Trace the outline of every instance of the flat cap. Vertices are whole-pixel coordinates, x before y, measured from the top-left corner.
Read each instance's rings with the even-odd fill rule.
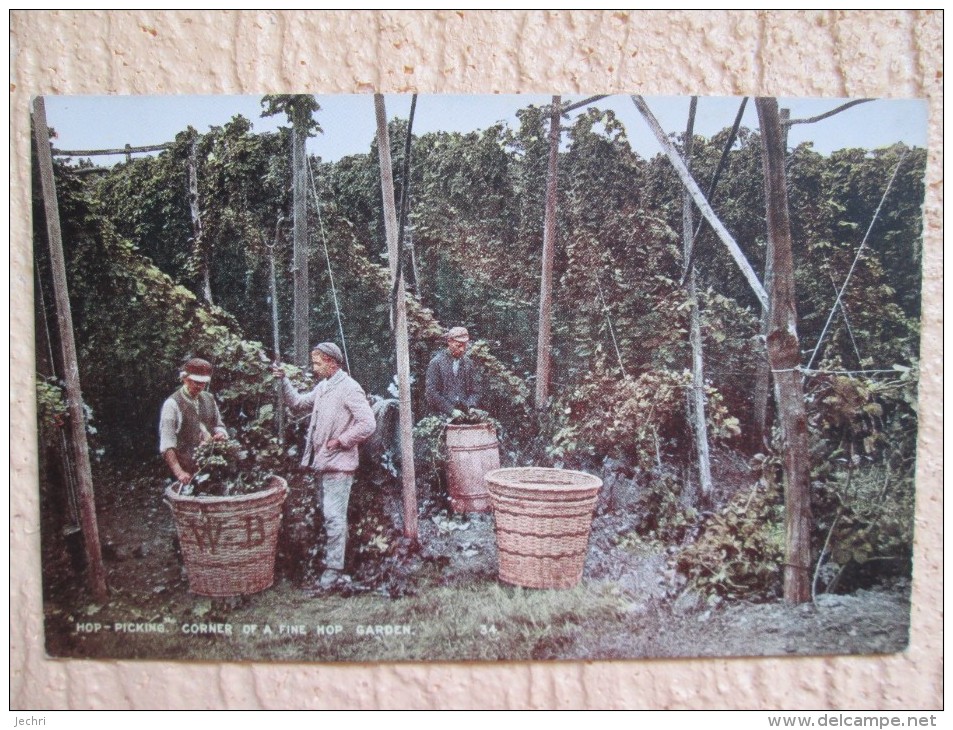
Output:
[[[213,367],[208,361],[200,358],[192,358],[184,364],[180,377],[187,377],[197,382],[208,383],[211,379]]]
[[[333,358],[339,365],[343,364],[343,354],[340,348],[335,344],[331,342],[324,342],[315,346],[312,350],[312,352],[318,351]]]
[[[469,338],[468,329],[458,326],[452,328],[446,333],[445,337],[448,341],[452,340],[463,343],[469,342]]]

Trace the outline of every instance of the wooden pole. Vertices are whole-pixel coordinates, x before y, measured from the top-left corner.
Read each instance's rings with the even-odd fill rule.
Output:
[[[389,137],[384,99],[383,95],[375,93],[375,107],[377,126],[377,134],[386,238],[388,248],[392,290],[396,287],[395,328],[396,352],[399,398],[399,418],[403,496],[404,535],[414,541],[418,539],[417,503],[413,440],[413,420],[411,408],[410,385],[409,346],[405,284],[403,275],[398,276],[398,264],[399,250],[397,213],[394,191]]]
[[[763,359],[759,354],[753,393],[754,432],[752,440],[755,447],[761,449],[770,449],[772,419],[771,414],[771,366],[765,349]],[[763,282],[770,299],[773,292],[773,263],[774,255],[773,248],[774,242],[771,236],[767,236]],[[790,109],[780,109],[782,148],[786,152],[790,113]],[[760,331],[765,343],[770,330],[770,311],[762,310],[760,321]]]
[[[743,117],[745,108],[749,97],[743,97],[730,133],[724,147],[716,169],[709,184],[706,199],[711,204],[719,179],[727,164],[730,153],[736,139]],[[682,284],[684,285],[687,273],[694,264],[696,253],[695,246],[703,229],[704,221],[700,220],[696,227],[685,267]]]
[[[281,223],[284,219],[284,215],[279,215],[276,224],[274,241],[268,246],[269,258],[270,291],[273,332],[273,357],[275,362],[280,362],[281,357],[280,344],[279,315],[277,296],[276,271],[275,262],[276,248],[279,237]],[[275,412],[278,444],[280,448],[284,448],[284,433],[285,429],[283,384],[277,379],[275,384],[276,396]]]
[[[691,262],[694,238],[693,203],[690,195],[686,189],[683,193],[683,246],[686,270],[685,275],[687,292],[690,303],[690,325],[689,338],[692,356],[692,386],[689,399],[689,412],[693,423],[698,460],[699,480],[702,502],[709,505],[712,489],[712,481],[706,417],[706,400],[704,388],[704,361],[695,273],[694,266]],[[693,143],[693,134],[697,97],[692,97],[689,119],[686,131],[685,154],[686,169],[691,173],[691,158]]]
[[[310,355],[309,330],[309,276],[306,175],[305,165],[306,157],[307,119],[303,119],[301,110],[294,101],[291,107],[292,129],[293,218],[293,315],[294,363],[300,367],[307,369]]]
[[[202,291],[203,299],[210,305],[214,304],[212,296],[209,261],[203,240],[203,227],[199,200],[198,181],[197,136],[192,139],[190,147],[188,164],[189,174],[189,203],[193,229],[193,238],[196,251],[201,263],[202,285]]]
[[[752,267],[734,239],[714,213],[704,194],[688,171],[677,150],[668,138],[655,117],[641,96],[632,96],[633,101],[644,118],[679,176],[683,185],[691,195],[696,205],[727,248],[764,309],[768,307],[768,296]]]
[[[555,254],[558,150],[560,137],[561,96],[555,95],[552,99],[552,106],[550,118],[550,144],[544,222],[541,283],[538,335],[535,404],[537,409],[544,409],[548,400],[551,363],[551,339],[553,272]]]
[[[786,535],[783,590],[784,599],[792,604],[811,601],[811,550],[810,457],[798,338],[793,256],[784,160],[785,150],[781,119],[776,98],[756,98],[761,131],[768,237],[771,242],[773,278],[770,306],[770,325],[767,340],[768,357],[771,366],[782,439]]]
[[[96,601],[104,602],[108,597],[108,593],[99,537],[93,485],[86,434],[86,425],[82,405],[82,398],[67,281],[48,127],[43,97],[37,97],[33,104],[33,122],[47,227],[55,301],[64,368],[64,378],[73,448],[77,474],[80,517],[85,546],[89,586]]]
[[[115,155],[122,154],[128,156],[133,153],[141,153],[155,151],[163,151],[171,148],[171,144],[167,143],[154,145],[138,146],[132,146],[127,143],[123,148],[117,149],[87,150],[65,150],[52,148],[52,156],[85,157]]]

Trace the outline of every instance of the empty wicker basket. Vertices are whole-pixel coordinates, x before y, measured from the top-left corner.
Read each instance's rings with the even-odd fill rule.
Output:
[[[581,580],[597,496],[602,484],[601,479],[582,472],[535,467],[497,469],[488,473],[485,478],[494,509],[499,560],[499,579],[504,582],[529,588],[564,589],[574,587]]]
[[[214,597],[226,597],[260,592],[273,584],[278,535],[282,514],[282,506],[289,491],[286,480],[272,475],[265,490],[249,495],[228,497],[182,496],[172,486],[165,491],[165,501],[173,513],[191,593]]]

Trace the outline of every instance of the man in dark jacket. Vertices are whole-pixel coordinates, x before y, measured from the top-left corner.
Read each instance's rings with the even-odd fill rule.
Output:
[[[466,328],[454,327],[446,333],[447,348],[434,356],[428,367],[426,382],[426,399],[431,412],[451,416],[454,410],[466,411],[479,406],[483,394],[478,367],[474,361],[466,355],[470,336]]]

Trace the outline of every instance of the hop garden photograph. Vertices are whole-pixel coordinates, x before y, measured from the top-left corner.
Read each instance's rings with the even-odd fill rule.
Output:
[[[53,657],[306,661],[534,660],[893,653],[907,647],[911,611],[926,125],[925,103],[913,100],[525,95],[298,95],[244,97],[37,97],[32,105],[36,375],[45,647]]]

